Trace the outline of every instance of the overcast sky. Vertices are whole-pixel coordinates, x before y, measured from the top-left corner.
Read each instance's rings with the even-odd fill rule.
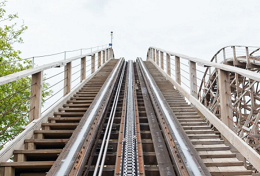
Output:
[[[75,49],[106,44],[110,42],[110,31],[114,31],[114,37],[113,44],[116,58],[123,56],[127,59],[134,59],[139,56],[145,58],[148,47],[153,46],[176,52],[209,60],[217,50],[224,46],[234,44],[256,46],[260,46],[260,0],[254,0],[177,0],[133,0],[129,1],[125,0],[48,0],[9,0],[6,7],[7,13],[18,13],[21,21],[22,19],[29,29],[23,34],[24,44],[17,46],[23,52],[22,57],[46,54]]]

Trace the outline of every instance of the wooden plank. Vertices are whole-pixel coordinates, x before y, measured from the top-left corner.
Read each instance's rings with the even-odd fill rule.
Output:
[[[94,73],[95,71],[95,54],[91,56],[91,73]]]
[[[86,57],[82,57],[84,58],[81,58],[81,83],[86,77]]]
[[[41,109],[42,91],[42,81],[43,73],[41,72],[39,72],[32,75],[31,97],[32,97],[30,101],[30,109],[32,109],[29,114],[29,123],[35,119],[41,118],[40,117],[41,113]]]
[[[192,96],[182,87],[174,80],[152,62],[150,63],[153,63],[158,70],[174,85],[179,92],[183,95],[201,112],[218,130],[242,155],[259,171],[260,171],[260,155],[246,143],[230,129],[221,121],[210,111],[202,104],[201,104],[199,100]],[[235,68],[226,67],[226,65],[222,64],[221,67],[222,70],[226,70],[226,69],[231,71],[233,70],[236,72],[245,76],[250,75],[250,74],[251,73],[246,70],[241,71],[240,68],[234,67]],[[254,73],[253,75],[252,72],[250,78],[254,79],[255,75],[259,77],[256,79],[260,81],[260,74]],[[184,57],[198,63],[200,60],[184,56],[182,57]],[[213,63],[209,62],[211,66],[213,66],[217,63]]]
[[[223,123],[233,130],[234,128],[233,119],[232,121],[233,113],[233,112],[229,106],[230,105],[232,104],[230,95],[231,95],[230,81],[230,77],[228,72],[224,71],[223,71],[219,69],[218,72],[218,85],[220,89],[219,90],[220,103],[221,115],[221,119]]]
[[[223,64],[216,63],[212,62],[197,58],[188,56],[181,54],[172,52],[157,48],[153,47],[151,47],[169,54],[172,56],[176,56],[183,59],[195,62],[199,65],[204,66],[210,67],[214,67],[214,68],[223,70],[240,74],[241,75],[254,80],[260,82],[260,73],[253,72],[249,70],[247,70],[237,67],[235,67]]]
[[[64,68],[64,96],[70,93],[71,89],[71,71],[72,67],[71,66],[71,62],[69,62],[69,64],[68,62]]]
[[[190,91],[191,95],[195,97],[196,98],[198,98],[197,91],[197,80],[196,67],[196,63],[192,61],[189,61],[189,65],[190,81]]]
[[[76,56],[69,59],[64,60],[56,62],[55,62],[34,68],[25,70],[15,73],[1,77],[0,78],[0,85],[6,84],[19,79],[29,76],[34,74],[48,69],[53,68],[64,66],[68,63],[86,56],[91,56],[95,53],[99,53],[98,52],[103,50],[106,49],[105,47],[104,49],[95,51],[90,53],[85,54],[80,56]]]
[[[181,78],[180,63],[180,57],[176,56],[175,56],[175,78],[177,83],[181,85]]]
[[[5,167],[21,168],[22,169],[33,168],[31,167],[36,168],[49,168],[53,165],[54,161],[33,161],[31,162],[2,162],[0,165],[0,166]]]

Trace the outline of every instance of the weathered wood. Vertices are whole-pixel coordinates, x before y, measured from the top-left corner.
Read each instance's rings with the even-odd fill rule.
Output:
[[[204,60],[193,57],[188,56],[181,54],[172,52],[157,48],[154,48],[161,51],[162,51],[171,55],[172,56],[178,56],[178,57],[183,59],[192,61],[197,63],[198,65],[203,66],[214,67],[214,68],[223,70],[231,72],[238,73],[240,75],[260,82],[260,73],[252,72],[253,71],[243,69],[238,67],[230,66],[228,65],[211,62]]]
[[[156,64],[159,65],[159,50],[156,50]]]
[[[98,55],[98,69],[101,65],[101,52],[99,52]]]
[[[29,122],[33,121],[34,119],[38,119],[40,117],[41,113],[41,107],[42,89],[42,82],[43,74],[42,72],[38,72],[38,73],[32,75],[31,90],[31,97],[32,97],[30,101],[30,108],[31,110],[29,114]]]
[[[106,54],[106,61],[108,61],[108,49],[105,50]]]
[[[94,53],[91,57],[91,73],[94,73],[95,71],[95,55]]]
[[[15,169],[14,168],[9,166],[10,167],[5,167],[4,170],[4,175],[2,176],[15,176]]]
[[[71,71],[72,67],[71,66],[71,62],[70,62],[63,68],[65,69],[64,72],[64,96],[68,94],[71,90]]]
[[[52,68],[60,67],[64,66],[68,63],[82,58],[83,57],[87,56],[91,56],[96,53],[100,51],[104,50],[103,48],[102,50],[98,50],[92,53],[93,52],[86,54],[82,55],[73,57],[69,59],[59,61],[48,64],[34,68],[25,70],[15,73],[1,77],[0,78],[0,85],[6,84],[19,79],[29,76],[42,71]]]
[[[86,57],[82,57],[84,58],[81,58],[81,83],[86,77]]]
[[[231,105],[231,99],[230,94],[231,96],[230,82],[230,77],[228,72],[224,71],[223,71],[219,69],[218,72],[218,84],[220,88],[219,91],[220,103],[221,115],[221,119],[223,123],[233,130],[233,116],[232,109],[228,106]]]
[[[153,60],[155,63],[155,49],[152,49],[153,55]]]
[[[197,108],[209,121],[221,134],[226,139],[254,166],[257,170],[260,170],[260,164],[259,166],[260,160],[260,155],[246,143],[221,121],[210,111],[202,104],[201,104],[199,100],[192,96],[191,97],[189,92],[188,92],[162,70],[157,65],[152,62],[157,69],[171,82],[182,95],[190,101],[193,106]],[[195,134],[190,134],[188,135],[190,139],[202,139],[202,137],[205,139],[219,138],[218,136],[214,134],[210,134],[204,135],[199,134],[193,135]],[[196,59],[191,59],[191,60],[196,62]],[[226,68],[224,64],[222,68]],[[235,68],[233,69],[238,69],[239,71],[239,68]]]
[[[166,54],[166,58],[167,68],[167,73],[170,77],[171,75],[171,61],[170,56],[167,52]]]
[[[103,50],[102,53],[103,60],[102,64],[104,64],[106,62],[105,57],[105,50]]]
[[[177,83],[181,85],[181,79],[180,64],[180,57],[176,56],[175,57],[175,78]]]
[[[198,98],[197,89],[197,82],[196,67],[196,63],[192,61],[189,61],[189,65],[190,81],[190,91],[191,95],[195,97],[196,98]]]
[[[164,54],[161,50],[160,54],[161,66],[162,69],[164,69]]]

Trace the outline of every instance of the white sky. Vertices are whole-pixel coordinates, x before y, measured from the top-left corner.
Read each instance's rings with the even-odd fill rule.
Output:
[[[234,44],[256,46],[260,46],[260,0],[254,0],[177,0],[133,0],[129,1],[123,0],[30,0],[9,0],[6,7],[7,13],[17,13],[28,27],[28,30],[23,34],[24,44],[17,46],[23,52],[22,56],[27,57],[52,53],[106,44],[110,42],[110,31],[114,31],[114,51],[117,58],[122,56],[128,59],[134,59],[139,56],[145,59],[147,50],[149,46],[154,46],[176,52],[209,60],[221,47]]]

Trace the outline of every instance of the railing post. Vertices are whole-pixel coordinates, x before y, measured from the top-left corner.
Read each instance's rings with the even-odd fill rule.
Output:
[[[155,49],[153,49],[153,60],[155,64]]]
[[[64,68],[65,69],[64,72],[64,96],[68,94],[70,92],[71,88],[71,62],[69,62],[69,64],[68,62]]]
[[[167,69],[167,73],[170,77],[171,75],[171,67],[170,54],[166,53],[166,57]]]
[[[248,47],[245,47],[246,53],[246,68],[251,68],[250,57]]]
[[[112,49],[111,47],[109,50],[109,60],[113,58],[113,54]]]
[[[148,58],[151,62],[153,58],[153,49],[151,47],[149,50],[149,54]]]
[[[101,51],[103,52],[102,57],[103,55],[103,63],[102,64],[106,63],[105,62],[105,50]]]
[[[223,123],[233,130],[233,114],[231,108],[229,107],[231,104],[231,99],[230,95],[231,95],[230,81],[230,77],[229,72],[218,69],[218,79],[219,91],[221,114],[221,119]]]
[[[29,122],[34,121],[32,120],[40,118],[41,112],[41,107],[42,89],[42,82],[43,72],[39,72],[32,75],[31,88],[31,97],[32,97],[30,101],[30,110],[31,110],[29,114]]]
[[[233,65],[236,66],[238,65],[237,56],[236,58],[236,53],[235,46],[232,46],[233,52]]]
[[[161,67],[164,71],[164,54],[161,50],[160,55],[161,63]]]
[[[223,55],[224,63],[226,63],[226,57],[225,48],[223,48]]]
[[[84,58],[81,58],[81,83],[86,77],[86,57],[82,57]]]
[[[175,72],[176,82],[181,85],[181,79],[180,64],[180,58],[177,56],[175,56]]]
[[[106,49],[106,61],[108,61],[108,49]]]
[[[156,50],[156,62],[159,67],[159,50]]]
[[[196,68],[196,63],[192,61],[189,61],[190,78],[190,94],[195,97],[198,98],[197,93],[197,83]]]
[[[102,51],[98,52],[98,69],[101,65],[101,52]]]
[[[91,57],[91,73],[94,73],[95,71],[95,55],[94,53]]]

